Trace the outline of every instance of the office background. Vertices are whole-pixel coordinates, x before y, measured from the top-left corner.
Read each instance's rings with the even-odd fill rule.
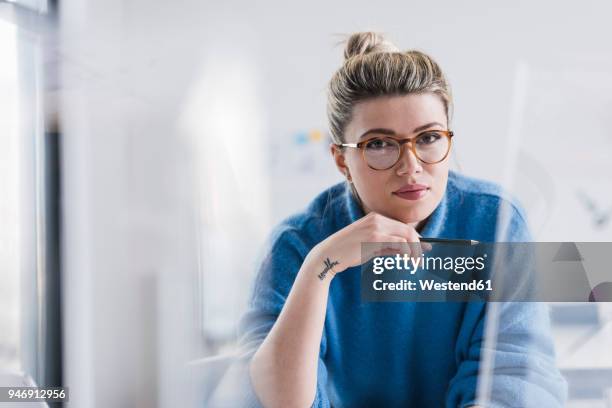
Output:
[[[329,157],[325,109],[325,85],[342,60],[342,45],[336,45],[350,32],[365,30],[382,31],[401,48],[419,48],[436,58],[450,79],[455,105],[452,127],[457,135],[452,166],[465,174],[499,182],[519,197],[526,209],[538,241],[610,241],[612,237],[611,135],[608,122],[612,105],[612,58],[609,2],[561,3],[550,1],[497,4],[478,0],[468,4],[446,1],[404,3],[340,2],[228,2],[224,3],[66,0],[58,2],[22,1],[0,3],[1,84],[0,153],[1,206],[0,367],[28,372],[39,382],[54,375],[71,387],[73,406],[171,406],[184,389],[184,362],[195,358],[232,352],[237,320],[244,310],[258,256],[272,225],[303,207],[323,188],[342,180]],[[554,308],[561,361],[578,378],[593,369],[611,369],[611,356],[589,355],[605,343],[610,311],[605,307],[558,305]],[[42,356],[58,347],[41,340],[48,331],[63,342],[61,361],[48,361]],[[48,310],[56,310],[59,331],[39,324]],[[587,392],[575,398],[602,405],[604,397]],[[41,301],[45,282],[61,285]]]

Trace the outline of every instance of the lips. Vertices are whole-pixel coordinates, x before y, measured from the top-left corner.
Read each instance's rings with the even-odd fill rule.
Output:
[[[429,187],[425,185],[419,184],[407,184],[392,193],[400,198],[408,200],[416,200],[420,199],[426,195],[429,191]]]
[[[427,185],[417,184],[407,184],[393,192],[396,194],[409,192],[413,192],[421,190],[427,190],[428,186]]]

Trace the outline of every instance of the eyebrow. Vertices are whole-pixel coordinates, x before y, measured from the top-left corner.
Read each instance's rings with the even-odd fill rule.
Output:
[[[361,135],[359,139],[362,139],[369,134],[374,133],[388,135],[394,135],[398,134],[392,129],[381,128],[373,128],[375,129],[370,129],[365,132]],[[418,127],[413,130],[413,133],[416,133],[422,131],[431,127],[436,126],[445,127],[438,122],[431,122],[424,125]]]

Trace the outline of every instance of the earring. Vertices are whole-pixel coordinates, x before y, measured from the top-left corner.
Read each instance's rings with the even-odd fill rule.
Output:
[[[345,177],[346,176],[348,182],[351,183],[352,181],[350,174],[347,170],[345,173]]]

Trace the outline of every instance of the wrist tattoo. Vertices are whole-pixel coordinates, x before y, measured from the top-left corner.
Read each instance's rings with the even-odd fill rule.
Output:
[[[325,267],[322,272],[318,274],[318,276],[320,280],[324,280],[324,279],[327,274],[334,266],[339,264],[339,261],[337,261],[331,262],[329,258],[326,258],[324,262]]]

